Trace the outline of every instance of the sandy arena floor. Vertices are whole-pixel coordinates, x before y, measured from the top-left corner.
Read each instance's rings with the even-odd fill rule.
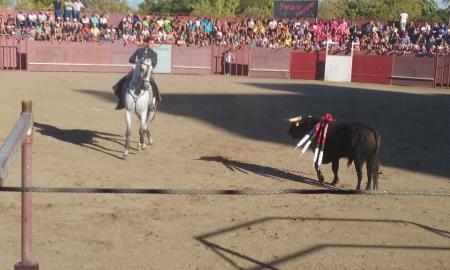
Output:
[[[368,121],[379,129],[383,137],[381,160],[380,188],[389,190],[450,191],[450,90],[355,84],[334,84],[312,81],[195,76],[156,75],[163,96],[163,102],[151,128],[156,143],[144,152],[136,152],[138,132],[137,117],[133,121],[133,151],[128,161],[122,160],[125,127],[124,111],[114,111],[115,101],[111,88],[121,75],[115,74],[0,72],[0,143],[4,140],[14,125],[20,112],[20,100],[32,100],[35,122],[33,153],[33,182],[34,186],[69,187],[204,189],[316,189],[308,180],[315,179],[312,163],[312,152],[300,158],[286,132],[288,125],[283,119],[300,114],[321,115],[329,111],[340,121]],[[56,269],[255,269],[450,269],[450,198],[418,196],[290,195],[258,196],[215,196],[33,193],[33,255],[42,269],[51,270]],[[12,269],[14,263],[20,261],[20,194],[0,192],[0,269]],[[356,185],[356,175],[353,166],[347,169],[343,160],[340,172],[341,180],[340,187],[353,189]],[[16,157],[5,186],[20,186],[20,157]],[[330,166],[324,166],[324,174],[329,182],[332,177]]]

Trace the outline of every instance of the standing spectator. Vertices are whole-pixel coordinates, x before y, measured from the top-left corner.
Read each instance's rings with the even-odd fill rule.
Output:
[[[408,15],[406,12],[402,11],[400,14],[400,21],[399,19],[400,25],[400,30],[403,31],[404,31],[407,23]]]
[[[60,0],[55,0],[54,5],[55,12],[55,16],[56,18],[64,16],[62,14],[62,1]]]
[[[84,5],[80,0],[76,0],[73,4],[73,6],[74,18],[78,20],[76,21],[80,21],[81,15],[81,9],[86,7]]]
[[[225,72],[226,76],[230,76],[231,75],[231,71],[233,60],[233,56],[231,50],[232,49],[230,49],[226,51],[224,56],[225,64]]]
[[[64,2],[65,14],[64,16],[66,20],[68,17],[69,19],[73,19],[73,2],[70,0],[67,0]]]

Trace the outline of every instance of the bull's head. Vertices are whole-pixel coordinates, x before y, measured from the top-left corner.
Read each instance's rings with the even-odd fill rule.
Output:
[[[301,116],[296,116],[298,117],[291,118],[287,120],[291,123],[290,129],[289,127],[288,133],[292,138],[293,139],[300,139],[304,137],[316,124],[319,120],[314,117],[310,116],[305,117]]]

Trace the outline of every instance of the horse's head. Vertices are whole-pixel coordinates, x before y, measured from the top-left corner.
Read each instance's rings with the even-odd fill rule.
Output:
[[[138,63],[138,68],[139,76],[140,84],[141,82],[143,88],[146,90],[150,89],[150,81],[153,68],[151,59],[147,57],[143,57]]]

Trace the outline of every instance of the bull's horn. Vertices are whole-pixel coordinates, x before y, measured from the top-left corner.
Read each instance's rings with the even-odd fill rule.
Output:
[[[301,121],[302,117],[303,116],[300,116],[296,117],[288,119],[289,122],[297,122]]]

